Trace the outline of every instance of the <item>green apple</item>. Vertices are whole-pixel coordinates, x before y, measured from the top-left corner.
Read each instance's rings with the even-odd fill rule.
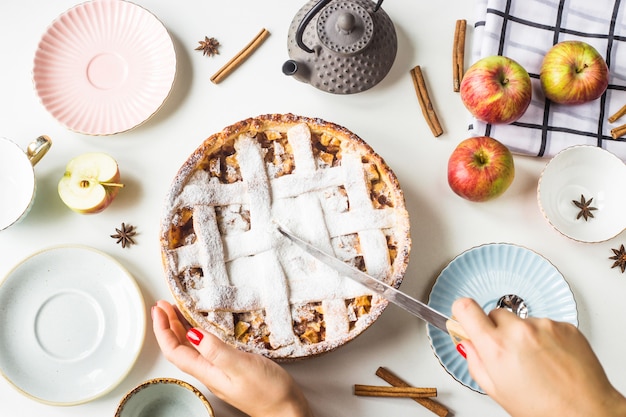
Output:
[[[606,62],[597,50],[587,43],[580,41],[563,41],[553,46],[545,55],[540,70],[540,82],[546,98],[554,102],[562,104],[581,104],[599,98],[608,87],[609,77],[609,72]]]
[[[65,172],[58,185],[58,193],[63,202],[71,209],[82,214],[89,214],[101,212],[109,206],[123,186],[120,182],[120,172],[116,160],[106,153],[96,152],[79,155],[67,164]]]

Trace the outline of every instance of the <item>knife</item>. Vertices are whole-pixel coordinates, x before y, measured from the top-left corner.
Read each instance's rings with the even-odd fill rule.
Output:
[[[351,266],[305,241],[288,231],[283,226],[277,225],[278,231],[292,242],[314,257],[318,260],[332,268],[343,276],[345,276],[361,284],[377,294],[437,328],[449,334],[452,340],[456,345],[465,339],[469,339],[460,324],[455,320],[434,309],[426,304],[367,274],[358,269]]]

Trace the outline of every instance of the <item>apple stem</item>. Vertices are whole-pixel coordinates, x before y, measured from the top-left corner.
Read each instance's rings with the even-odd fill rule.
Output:
[[[483,150],[479,150],[481,151],[475,153],[474,156],[474,161],[476,162],[477,166],[481,166],[485,165],[488,161],[489,157]]]
[[[101,183],[101,185],[105,186],[114,187],[123,188],[124,186],[124,184],[116,183]]]
[[[510,80],[509,79],[505,71],[500,71],[499,74],[498,74],[501,85],[504,86],[508,85]]]

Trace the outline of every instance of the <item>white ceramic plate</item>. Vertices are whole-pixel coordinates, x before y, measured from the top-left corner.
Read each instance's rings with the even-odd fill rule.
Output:
[[[576,305],[571,289],[556,267],[539,254],[523,247],[505,243],[497,243],[475,247],[459,255],[446,266],[437,279],[431,291],[428,305],[451,317],[451,304],[458,298],[469,297],[475,299],[487,313],[494,309],[499,298],[507,294],[516,294],[524,300],[528,308],[528,317],[545,317],[578,325]],[[483,392],[469,374],[467,363],[457,351],[449,335],[429,324],[427,329],[430,342],[435,354],[443,366],[457,381],[478,392]]]
[[[88,247],[76,246],[59,246],[39,252],[24,260],[11,271],[0,286],[0,371],[7,380],[21,392],[41,402],[57,405],[71,405],[87,402],[110,391],[126,376],[136,361],[144,341],[146,321],[144,300],[136,283],[129,273],[111,257]]]
[[[93,0],[73,7],[53,21],[43,36],[35,53],[33,74],[35,89],[44,107],[61,123],[70,129],[84,134],[105,135],[126,131],[142,123],[158,110],[168,96],[174,81],[176,69],[176,57],[172,40],[163,24],[153,15],[142,7],[123,0]]]

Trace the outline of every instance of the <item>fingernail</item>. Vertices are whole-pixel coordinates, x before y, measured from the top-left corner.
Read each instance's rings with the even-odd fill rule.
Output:
[[[189,341],[193,344],[197,346],[202,341],[203,335],[200,331],[195,328],[190,328],[186,335],[186,336]]]
[[[460,343],[456,345],[456,348],[459,354],[465,358],[466,358],[466,354],[465,347],[463,346],[464,345]]]
[[[150,315],[151,313],[151,318],[154,319],[154,313],[156,306],[152,306],[151,308]]]

